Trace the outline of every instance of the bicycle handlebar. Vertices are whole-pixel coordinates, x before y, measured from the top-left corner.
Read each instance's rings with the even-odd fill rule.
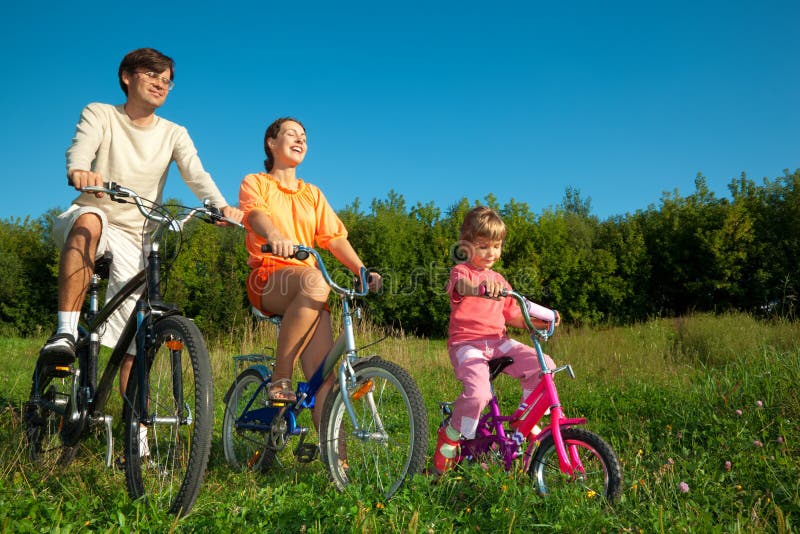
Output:
[[[309,257],[309,255],[314,257],[326,283],[335,291],[340,294],[355,297],[363,297],[367,295],[369,291],[368,285],[369,273],[365,267],[361,267],[359,275],[361,290],[343,288],[334,282],[327,270],[320,254],[316,249],[302,245],[297,244],[293,246],[295,251],[293,255],[296,259],[303,261]],[[272,253],[272,248],[270,244],[265,244],[261,246],[262,253]]]
[[[545,340],[550,337],[554,333],[558,312],[555,310],[550,310],[537,304],[531,302],[534,314],[537,318],[548,323],[548,329],[539,329],[533,325],[528,307],[528,300],[521,294],[509,288],[501,290],[500,295],[504,297],[510,296],[516,300],[521,310],[524,322],[529,331],[537,335]],[[479,296],[483,297],[486,291],[486,287],[482,285],[479,288]],[[540,316],[548,314],[545,312],[552,312],[553,316],[552,320]]]
[[[526,325],[529,330],[545,340],[552,336],[554,332],[556,323],[555,318],[557,312],[553,309],[554,316],[554,320],[548,322],[548,329],[538,329],[533,324],[526,304],[527,300],[524,296],[514,290],[508,289],[500,293],[513,297],[518,303],[522,312],[522,316]]]
[[[203,207],[192,208],[183,219],[174,219],[160,215],[154,210],[147,210],[142,198],[133,190],[125,187],[112,181],[113,182],[104,182],[103,186],[87,186],[79,190],[88,193],[107,193],[113,201],[125,203],[129,201],[123,200],[131,197],[142,215],[146,218],[168,227],[173,230],[180,231],[186,222],[199,213],[211,218],[211,222],[223,222],[243,228],[243,224],[223,216],[220,211],[208,200],[203,200]]]

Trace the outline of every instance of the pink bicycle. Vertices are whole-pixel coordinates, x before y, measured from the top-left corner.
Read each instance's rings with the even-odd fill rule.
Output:
[[[532,479],[539,493],[544,495],[574,487],[584,496],[590,498],[603,497],[612,503],[621,493],[622,475],[619,461],[611,446],[594,432],[577,427],[586,423],[586,418],[565,418],[553,375],[566,370],[572,379],[575,375],[569,364],[552,370],[547,368],[540,343],[547,340],[553,333],[555,326],[551,322],[547,330],[540,330],[533,325],[526,305],[527,301],[522,295],[509,289],[505,294],[514,298],[519,304],[542,370],[542,378],[537,387],[510,416],[501,414],[496,392],[492,386],[493,397],[480,419],[475,437],[471,439],[462,438],[456,462],[480,460],[502,460],[505,469],[510,470],[516,461],[522,460],[522,468]],[[512,357],[502,357],[489,362],[491,382],[514,361]],[[453,402],[441,402],[440,406],[443,416],[442,426],[449,424]],[[549,422],[545,425],[541,420],[549,415]]]

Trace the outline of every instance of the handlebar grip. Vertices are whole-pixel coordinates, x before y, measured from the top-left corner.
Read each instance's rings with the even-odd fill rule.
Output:
[[[527,301],[527,306],[529,315],[538,319],[548,322],[554,322],[556,319],[556,313],[555,311],[535,303],[531,301]]]
[[[303,261],[308,258],[310,254],[303,250],[298,250],[295,244],[295,252],[289,257],[293,257],[298,260]],[[261,253],[267,253],[272,254],[273,252],[271,244],[267,243],[261,246]]]

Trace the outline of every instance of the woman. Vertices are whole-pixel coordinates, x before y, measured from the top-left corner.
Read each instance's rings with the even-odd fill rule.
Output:
[[[305,129],[299,121],[291,118],[279,118],[267,128],[264,141],[266,172],[245,176],[240,188],[240,208],[243,212],[247,235],[246,243],[249,254],[248,264],[251,268],[247,286],[250,303],[264,313],[283,316],[277,347],[273,378],[268,391],[269,398],[275,401],[294,402],[296,398],[290,381],[295,360],[300,356],[304,375],[310,378],[334,343],[327,304],[329,287],[311,259],[301,261],[291,257],[294,243],[328,249],[352,273],[358,274],[363,265],[347,238],[347,230],[318,188],[297,177],[296,168],[304,160],[307,149]],[[330,387],[330,379],[319,389],[313,415],[314,423],[318,427],[325,396]],[[369,283],[372,292],[381,288],[381,276],[374,272]],[[272,254],[261,253],[261,246],[267,242],[272,246]]]

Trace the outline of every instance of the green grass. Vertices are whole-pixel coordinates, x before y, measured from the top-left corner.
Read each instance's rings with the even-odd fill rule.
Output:
[[[230,472],[221,453],[222,398],[233,377],[230,354],[256,351],[272,342],[270,329],[246,327],[224,339],[211,341],[216,401],[216,422],[212,454],[204,488],[191,515],[180,520],[127,499],[123,474],[104,469],[102,435],[89,439],[75,463],[61,473],[44,473],[26,461],[18,411],[30,388],[30,375],[41,339],[0,339],[4,363],[0,376],[0,530],[9,532],[148,531],[202,531],[243,528],[285,532],[528,532],[533,530],[583,532],[790,532],[798,523],[800,504],[800,342],[797,323],[760,322],[744,314],[654,320],[634,327],[597,330],[564,328],[545,348],[560,363],[572,363],[578,379],[557,375],[559,390],[567,415],[587,417],[589,427],[610,442],[622,460],[624,493],[614,508],[599,502],[574,501],[569,495],[537,496],[522,472],[505,472],[497,465],[472,465],[448,475],[436,484],[422,476],[415,477],[389,502],[372,501],[356,490],[340,494],[333,489],[320,462],[294,464],[269,476]],[[430,453],[434,446],[433,431],[439,423],[438,400],[451,400],[459,393],[442,341],[393,337],[369,349],[408,368],[422,389],[431,423]],[[519,400],[518,384],[502,377],[497,382],[504,408],[511,410]],[[368,329],[358,336],[364,343],[382,336]],[[680,491],[680,483],[688,484],[688,492]],[[115,428],[121,430],[117,410]]]

